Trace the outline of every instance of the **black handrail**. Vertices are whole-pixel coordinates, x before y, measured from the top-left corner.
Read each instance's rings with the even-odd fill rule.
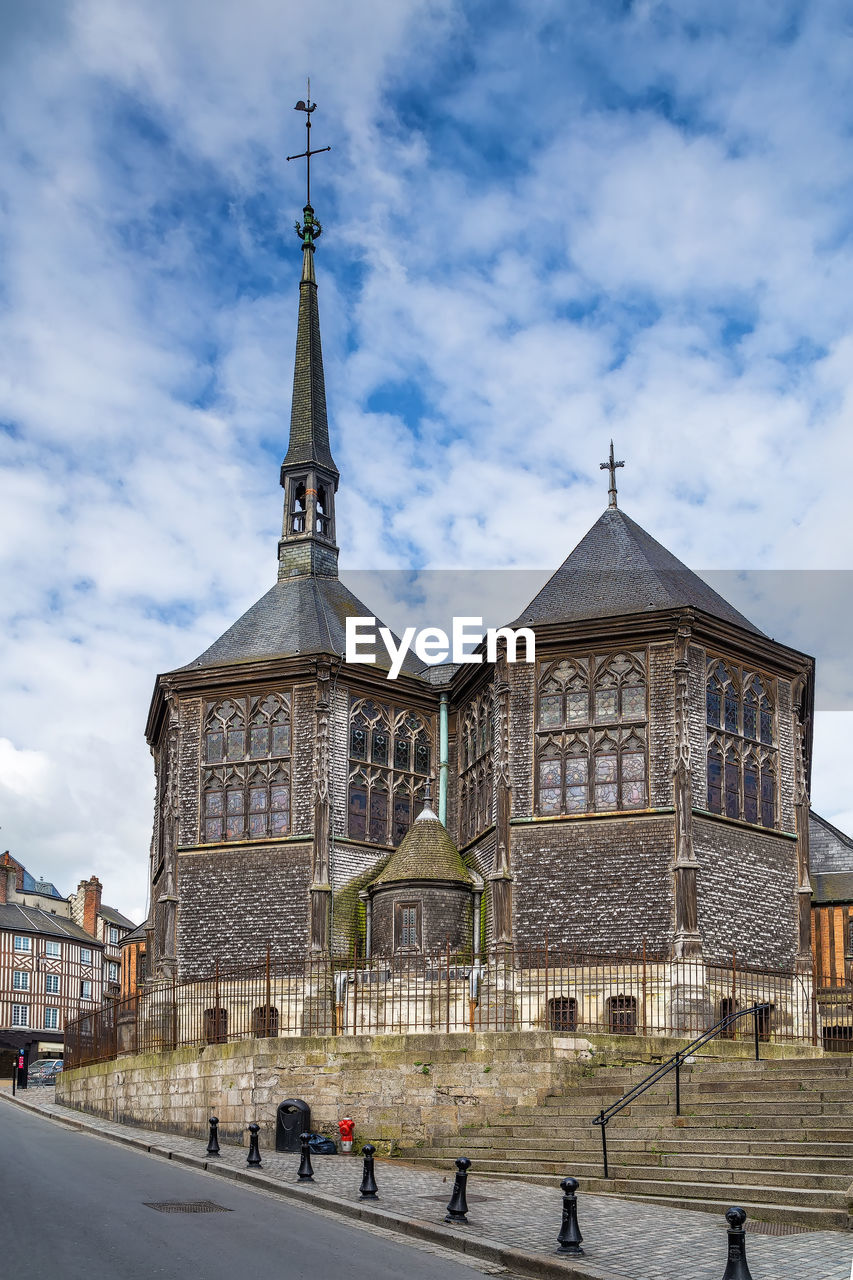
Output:
[[[593,1118],[592,1123],[601,1127],[604,1177],[609,1177],[606,1138],[606,1126],[610,1119],[628,1106],[638,1097],[672,1070],[676,1072],[676,1115],[680,1117],[680,1072],[682,1061],[743,1017],[753,1015],[755,1061],[759,1061],[759,1043],[758,1014],[762,1011],[771,1009],[771,1005],[766,1001],[732,1013],[721,1019],[703,1034],[661,1065],[609,1107],[600,1111],[599,1115]]]

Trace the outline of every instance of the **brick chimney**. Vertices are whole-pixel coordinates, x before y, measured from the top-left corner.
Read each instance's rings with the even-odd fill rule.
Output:
[[[18,865],[12,858],[7,849],[0,859],[0,904],[6,904],[15,895]]]
[[[83,905],[83,928],[93,936],[97,937],[97,918],[101,907],[102,885],[97,876],[92,876],[88,881],[81,883],[84,892]]]

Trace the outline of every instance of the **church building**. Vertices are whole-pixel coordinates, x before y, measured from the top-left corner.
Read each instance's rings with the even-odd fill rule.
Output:
[[[766,636],[644,530],[618,504],[612,447],[608,506],[516,621],[536,633],[535,663],[509,662],[503,650],[494,663],[426,666],[410,653],[396,681],[380,666],[349,664],[344,660],[346,619],[374,614],[339,578],[335,501],[342,478],[334,461],[327,414],[315,269],[319,225],[308,203],[299,229],[302,257],[290,434],[279,477],[285,499],[276,578],[265,595],[199,656],[156,680],[146,732],[157,772],[146,968],[149,978],[195,978],[271,955],[280,961],[347,953],[427,956],[446,945],[475,954],[550,945],[598,956],[649,953],[721,964],[731,960],[810,973],[809,786],[814,664],[811,658]]]

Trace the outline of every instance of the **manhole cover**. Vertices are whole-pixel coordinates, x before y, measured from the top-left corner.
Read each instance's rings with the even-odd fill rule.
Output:
[[[780,1222],[763,1222],[750,1219],[745,1223],[745,1228],[748,1232],[776,1236],[782,1236],[811,1233],[814,1229]]]
[[[145,1206],[164,1213],[204,1213],[231,1212],[231,1210],[208,1200],[199,1201],[179,1201],[143,1202]]]

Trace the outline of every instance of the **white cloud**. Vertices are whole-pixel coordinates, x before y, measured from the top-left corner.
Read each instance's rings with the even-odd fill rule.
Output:
[[[315,202],[326,229],[317,257],[333,446],[342,474],[339,508],[343,565],[556,566],[603,508],[607,488],[598,468],[612,435],[621,458],[620,498],[631,514],[692,565],[703,568],[852,568],[849,508],[851,364],[849,188],[853,173],[848,75],[851,30],[839,3],[795,11],[773,3],[628,7],[548,2],[501,8],[486,25],[468,3],[318,0],[307,23],[275,0],[133,0],[121,5],[79,0],[62,12],[35,2],[0,14],[1,102],[6,132],[0,167],[4,272],[0,297],[0,569],[3,575],[2,733],[42,789],[33,799],[6,788],[5,837],[16,855],[67,888],[97,870],[114,905],[142,915],[153,779],[142,732],[154,674],[192,659],[273,581],[280,512],[277,467],[287,435],[298,260],[291,224],[303,201],[303,170],[283,157],[302,147],[302,119],[291,108],[311,70],[317,144],[335,147],[315,164]],[[814,793],[830,816],[850,811],[847,780],[820,742],[820,722]],[[827,652],[830,687],[841,688],[841,656]],[[367,409],[391,385],[399,401]]]

